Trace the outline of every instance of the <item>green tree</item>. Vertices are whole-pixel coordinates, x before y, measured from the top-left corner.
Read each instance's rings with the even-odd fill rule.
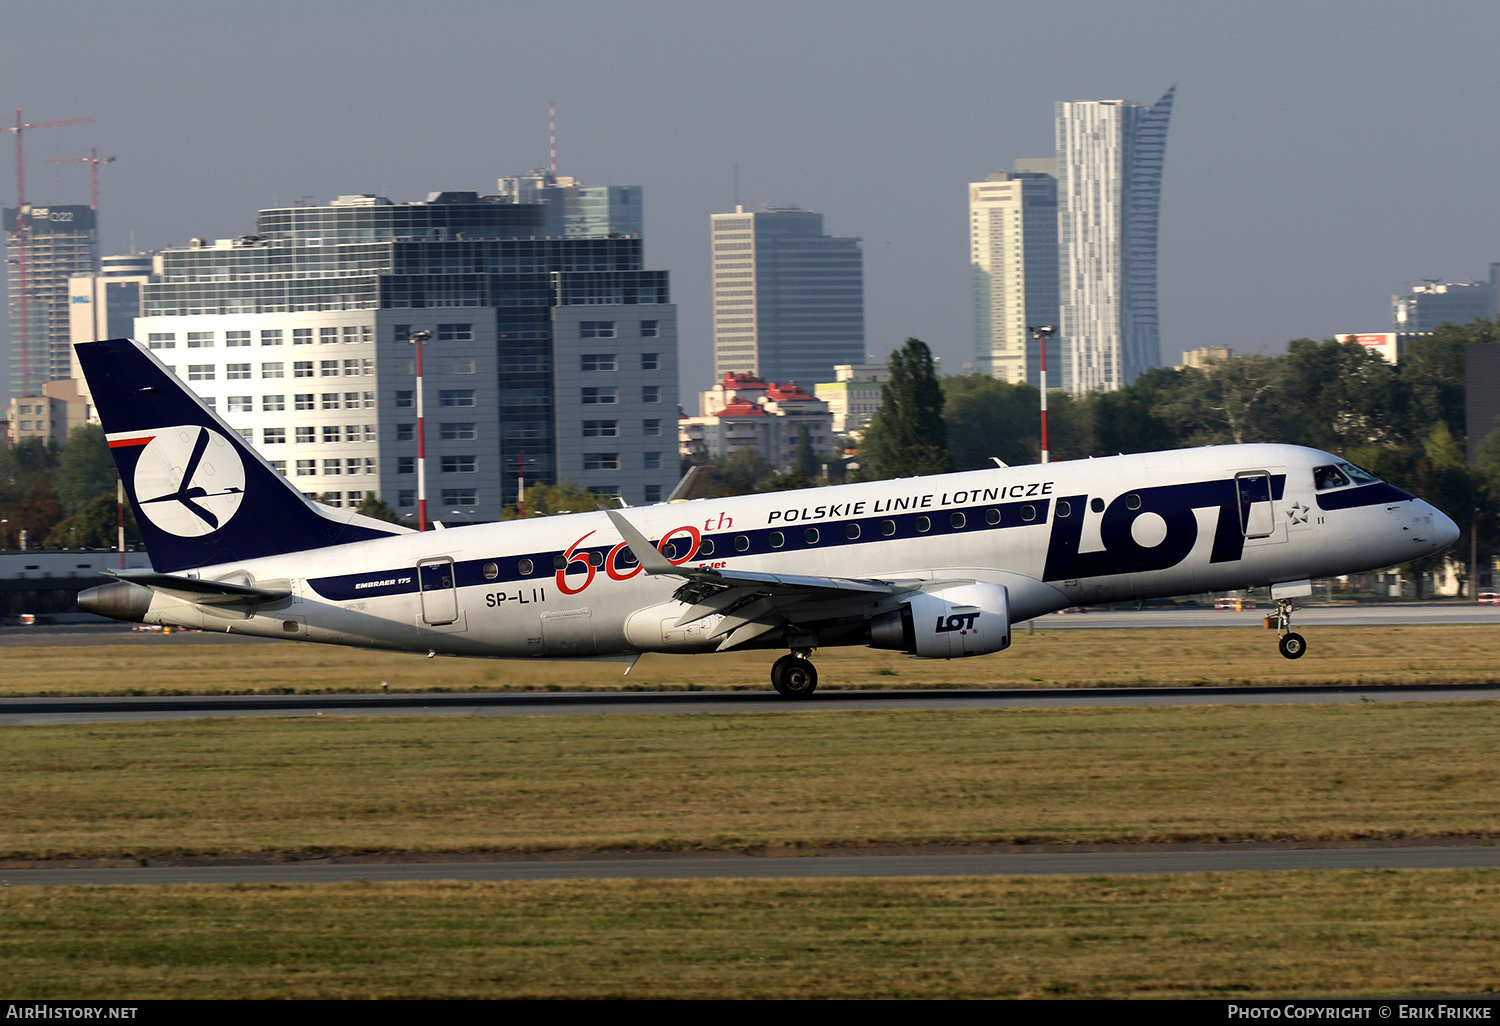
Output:
[[[59,456],[53,480],[58,499],[65,511],[70,514],[77,513],[103,494],[115,495],[117,472],[102,427],[86,423],[72,430]]]
[[[810,481],[821,474],[821,463],[812,446],[810,434],[806,425],[797,425],[797,440],[792,461],[792,472]]]
[[[19,546],[21,531],[27,532],[29,546],[37,547],[65,515],[52,485],[52,477],[57,465],[59,450],[55,443],[30,438],[8,449],[0,448],[0,520],[8,521],[0,530],[0,546]]]
[[[1462,438],[1465,432],[1465,394],[1464,347],[1471,344],[1492,344],[1500,342],[1500,319],[1480,319],[1461,326],[1442,324],[1430,334],[1411,341],[1401,359],[1399,370],[1409,389],[1414,410],[1421,423],[1430,424],[1440,420],[1445,422],[1454,436]]]
[[[575,484],[569,479],[557,485],[543,484],[528,484],[524,497],[527,517],[596,511],[602,506],[614,508],[619,504],[613,495],[590,492],[587,488]],[[518,513],[515,505],[508,505],[503,510],[501,520],[517,520]]]
[[[99,495],[79,511],[57,523],[44,539],[45,548],[115,548],[118,541],[118,509],[116,497],[112,494]],[[128,504],[124,511],[127,546],[134,547],[141,545],[141,536]]]
[[[944,422],[951,463],[955,470],[975,470],[993,467],[992,458],[998,458],[1011,466],[1035,463],[1039,446],[1039,392],[1035,387],[1000,381],[986,375],[971,374],[943,378],[941,384],[944,396]]]
[[[397,512],[392,508],[375,493],[367,491],[356,507],[356,513],[367,517],[392,523],[400,523]]]
[[[1367,445],[1397,444],[1421,437],[1428,425],[1413,418],[1408,390],[1396,368],[1367,348],[1329,339],[1320,344],[1307,338],[1289,342],[1287,355],[1276,362],[1282,391],[1279,414],[1271,430],[1273,440],[1308,445],[1339,453]]]
[[[714,476],[711,488],[711,495],[717,497],[752,493],[758,489],[762,482],[769,481],[775,474],[775,469],[754,446],[746,446],[725,457],[712,458],[709,462],[714,468]]]
[[[1202,425],[1202,372],[1190,371],[1196,378],[1184,377],[1188,372],[1158,369],[1146,372],[1130,386],[1111,392],[1095,393],[1087,398],[1092,439],[1090,454],[1098,456],[1156,451],[1186,444],[1186,434]],[[1185,422],[1190,427],[1180,427],[1178,422]]]
[[[864,476],[870,480],[948,472],[952,468],[943,418],[944,398],[929,347],[920,340],[909,337],[903,347],[889,355],[890,381],[884,385],[882,406],[866,430],[861,442],[860,459]]]
[[[1500,487],[1500,428],[1497,428],[1482,440],[1476,450],[1476,462],[1481,471],[1493,482],[1495,486]]]

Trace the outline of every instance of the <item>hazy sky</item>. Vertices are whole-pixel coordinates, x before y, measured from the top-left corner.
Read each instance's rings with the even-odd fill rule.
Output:
[[[944,2],[529,1],[194,2],[57,0],[9,7],[0,48],[0,109],[22,108],[28,121],[93,118],[92,124],[27,132],[27,195],[33,203],[87,203],[87,166],[45,164],[47,157],[117,156],[100,174],[104,253],[245,234],[259,208],[364,191],[412,201],[440,188],[494,192],[496,178],[547,164],[547,101],[557,101],[559,170],[590,183],[645,186],[647,267],[669,269],[680,318],[684,402],[711,378],[708,215],[732,209],[735,165],[745,206],[792,202],[824,213],[829,232],[864,238],[868,350],[884,354],[911,334],[928,340],[954,373],[972,354],[965,184],[1020,157],[1052,155],[1053,101],[1121,98],[1150,103],[1176,82],[1162,201],[1160,292],[1164,356],[1209,343],[1274,353],[1290,338],[1388,328],[1390,295],[1426,278],[1475,280],[1500,256],[1500,210],[1497,206],[1500,3],[1367,0]],[[2,171],[0,197],[15,204],[13,171]]]

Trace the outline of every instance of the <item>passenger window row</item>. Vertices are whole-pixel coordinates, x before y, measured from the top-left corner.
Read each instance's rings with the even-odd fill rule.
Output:
[[[577,565],[581,573],[582,556],[595,568],[603,566],[604,553],[597,551],[577,552],[571,562],[559,553],[552,560],[554,570],[570,569],[570,562]],[[816,546],[823,540],[823,531],[830,529],[830,525],[802,528],[801,539],[803,546]],[[716,556],[718,542],[710,537],[702,537],[695,555],[699,560]],[[788,531],[772,531],[767,534],[766,541],[772,551],[787,547]],[[742,534],[734,536],[731,544],[734,553],[743,554],[752,550],[752,538]],[[929,533],[933,526],[932,517],[919,515],[912,519],[912,527],[917,535]],[[889,538],[897,535],[899,529],[896,520],[886,519],[875,525],[881,537]],[[947,515],[952,530],[964,530],[969,524],[969,514],[955,511]],[[857,521],[843,524],[843,535],[847,540],[854,541],[862,538],[863,528]],[[661,549],[667,559],[675,559],[684,552],[682,542],[670,541]],[[991,526],[999,526],[1002,520],[1001,510],[992,507],[984,512],[984,522]],[[1020,522],[1034,522],[1038,514],[1035,506],[1025,505],[1019,509]],[[636,560],[629,550],[621,550],[616,559],[616,565],[622,567],[635,566]],[[521,559],[516,566],[521,576],[528,576],[534,572],[533,560]],[[498,564],[486,563],[482,569],[487,580],[498,575]],[[1062,511],[1060,503],[1059,515],[1068,515]]]

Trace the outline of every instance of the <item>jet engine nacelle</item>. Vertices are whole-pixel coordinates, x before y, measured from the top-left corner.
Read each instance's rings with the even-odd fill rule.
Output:
[[[1010,624],[1007,589],[1003,586],[982,582],[972,582],[915,594],[900,608],[880,614],[869,621],[869,646],[875,648],[903,651],[921,658],[954,658],[986,654],[1003,650],[1010,645]]]

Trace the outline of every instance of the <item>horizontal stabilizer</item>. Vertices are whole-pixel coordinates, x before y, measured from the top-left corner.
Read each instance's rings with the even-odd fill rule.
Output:
[[[284,589],[262,588],[216,581],[203,580],[141,570],[103,571],[108,576],[157,591],[161,591],[200,604],[216,605],[251,604],[279,601],[291,597],[290,587]]]

